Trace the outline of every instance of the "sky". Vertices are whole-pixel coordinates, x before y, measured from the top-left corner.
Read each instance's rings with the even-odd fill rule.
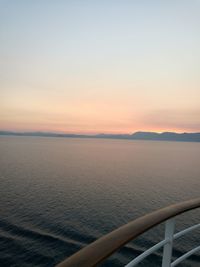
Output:
[[[200,0],[169,0],[165,1],[155,0],[90,0],[75,0],[71,1],[65,0],[0,0],[0,130],[23,131],[44,131],[93,134],[98,133],[131,133],[137,131],[151,131],[200,132]]]

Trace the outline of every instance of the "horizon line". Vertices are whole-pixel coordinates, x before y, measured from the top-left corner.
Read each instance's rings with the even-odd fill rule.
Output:
[[[25,134],[37,133],[40,134],[48,134],[65,135],[79,135],[86,136],[107,135],[132,135],[136,133],[153,133],[160,134],[167,133],[184,134],[189,134],[200,133],[200,131],[190,132],[185,131],[181,132],[177,132],[172,130],[162,131],[153,131],[143,130],[139,130],[129,133],[123,132],[125,133],[114,133],[110,132],[106,133],[105,132],[91,133],[87,133],[69,132],[64,132],[48,131],[42,131],[38,130],[30,131],[24,131],[6,130],[1,130],[0,128],[0,133],[8,133]]]

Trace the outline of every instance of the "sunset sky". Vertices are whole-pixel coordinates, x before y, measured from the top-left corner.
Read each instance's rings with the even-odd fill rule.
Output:
[[[0,130],[25,131],[45,131],[75,133],[131,133],[139,130],[146,131],[153,131],[200,132],[200,0],[169,0],[165,1],[133,0],[106,0],[74,0],[70,1],[32,0],[0,0]]]

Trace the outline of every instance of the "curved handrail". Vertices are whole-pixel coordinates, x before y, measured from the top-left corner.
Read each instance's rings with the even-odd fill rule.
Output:
[[[166,207],[150,213],[139,218],[124,225],[102,237],[98,239],[89,245],[83,248],[62,262],[57,265],[57,267],[91,267],[95,266],[100,263],[121,247],[138,236],[155,226],[171,218],[190,210],[200,207],[200,198],[190,200],[186,201]]]

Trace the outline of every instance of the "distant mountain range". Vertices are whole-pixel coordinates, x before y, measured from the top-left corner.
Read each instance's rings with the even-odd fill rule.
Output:
[[[173,141],[198,142],[200,142],[200,133],[185,133],[165,132],[161,133],[149,132],[136,132],[132,134],[98,134],[94,135],[72,134],[66,134],[47,132],[20,132],[4,131],[0,131],[0,135],[4,135],[23,136],[30,136],[51,137],[61,137],[65,138],[69,137],[74,138],[100,138],[119,139],[138,140],[142,140]]]

